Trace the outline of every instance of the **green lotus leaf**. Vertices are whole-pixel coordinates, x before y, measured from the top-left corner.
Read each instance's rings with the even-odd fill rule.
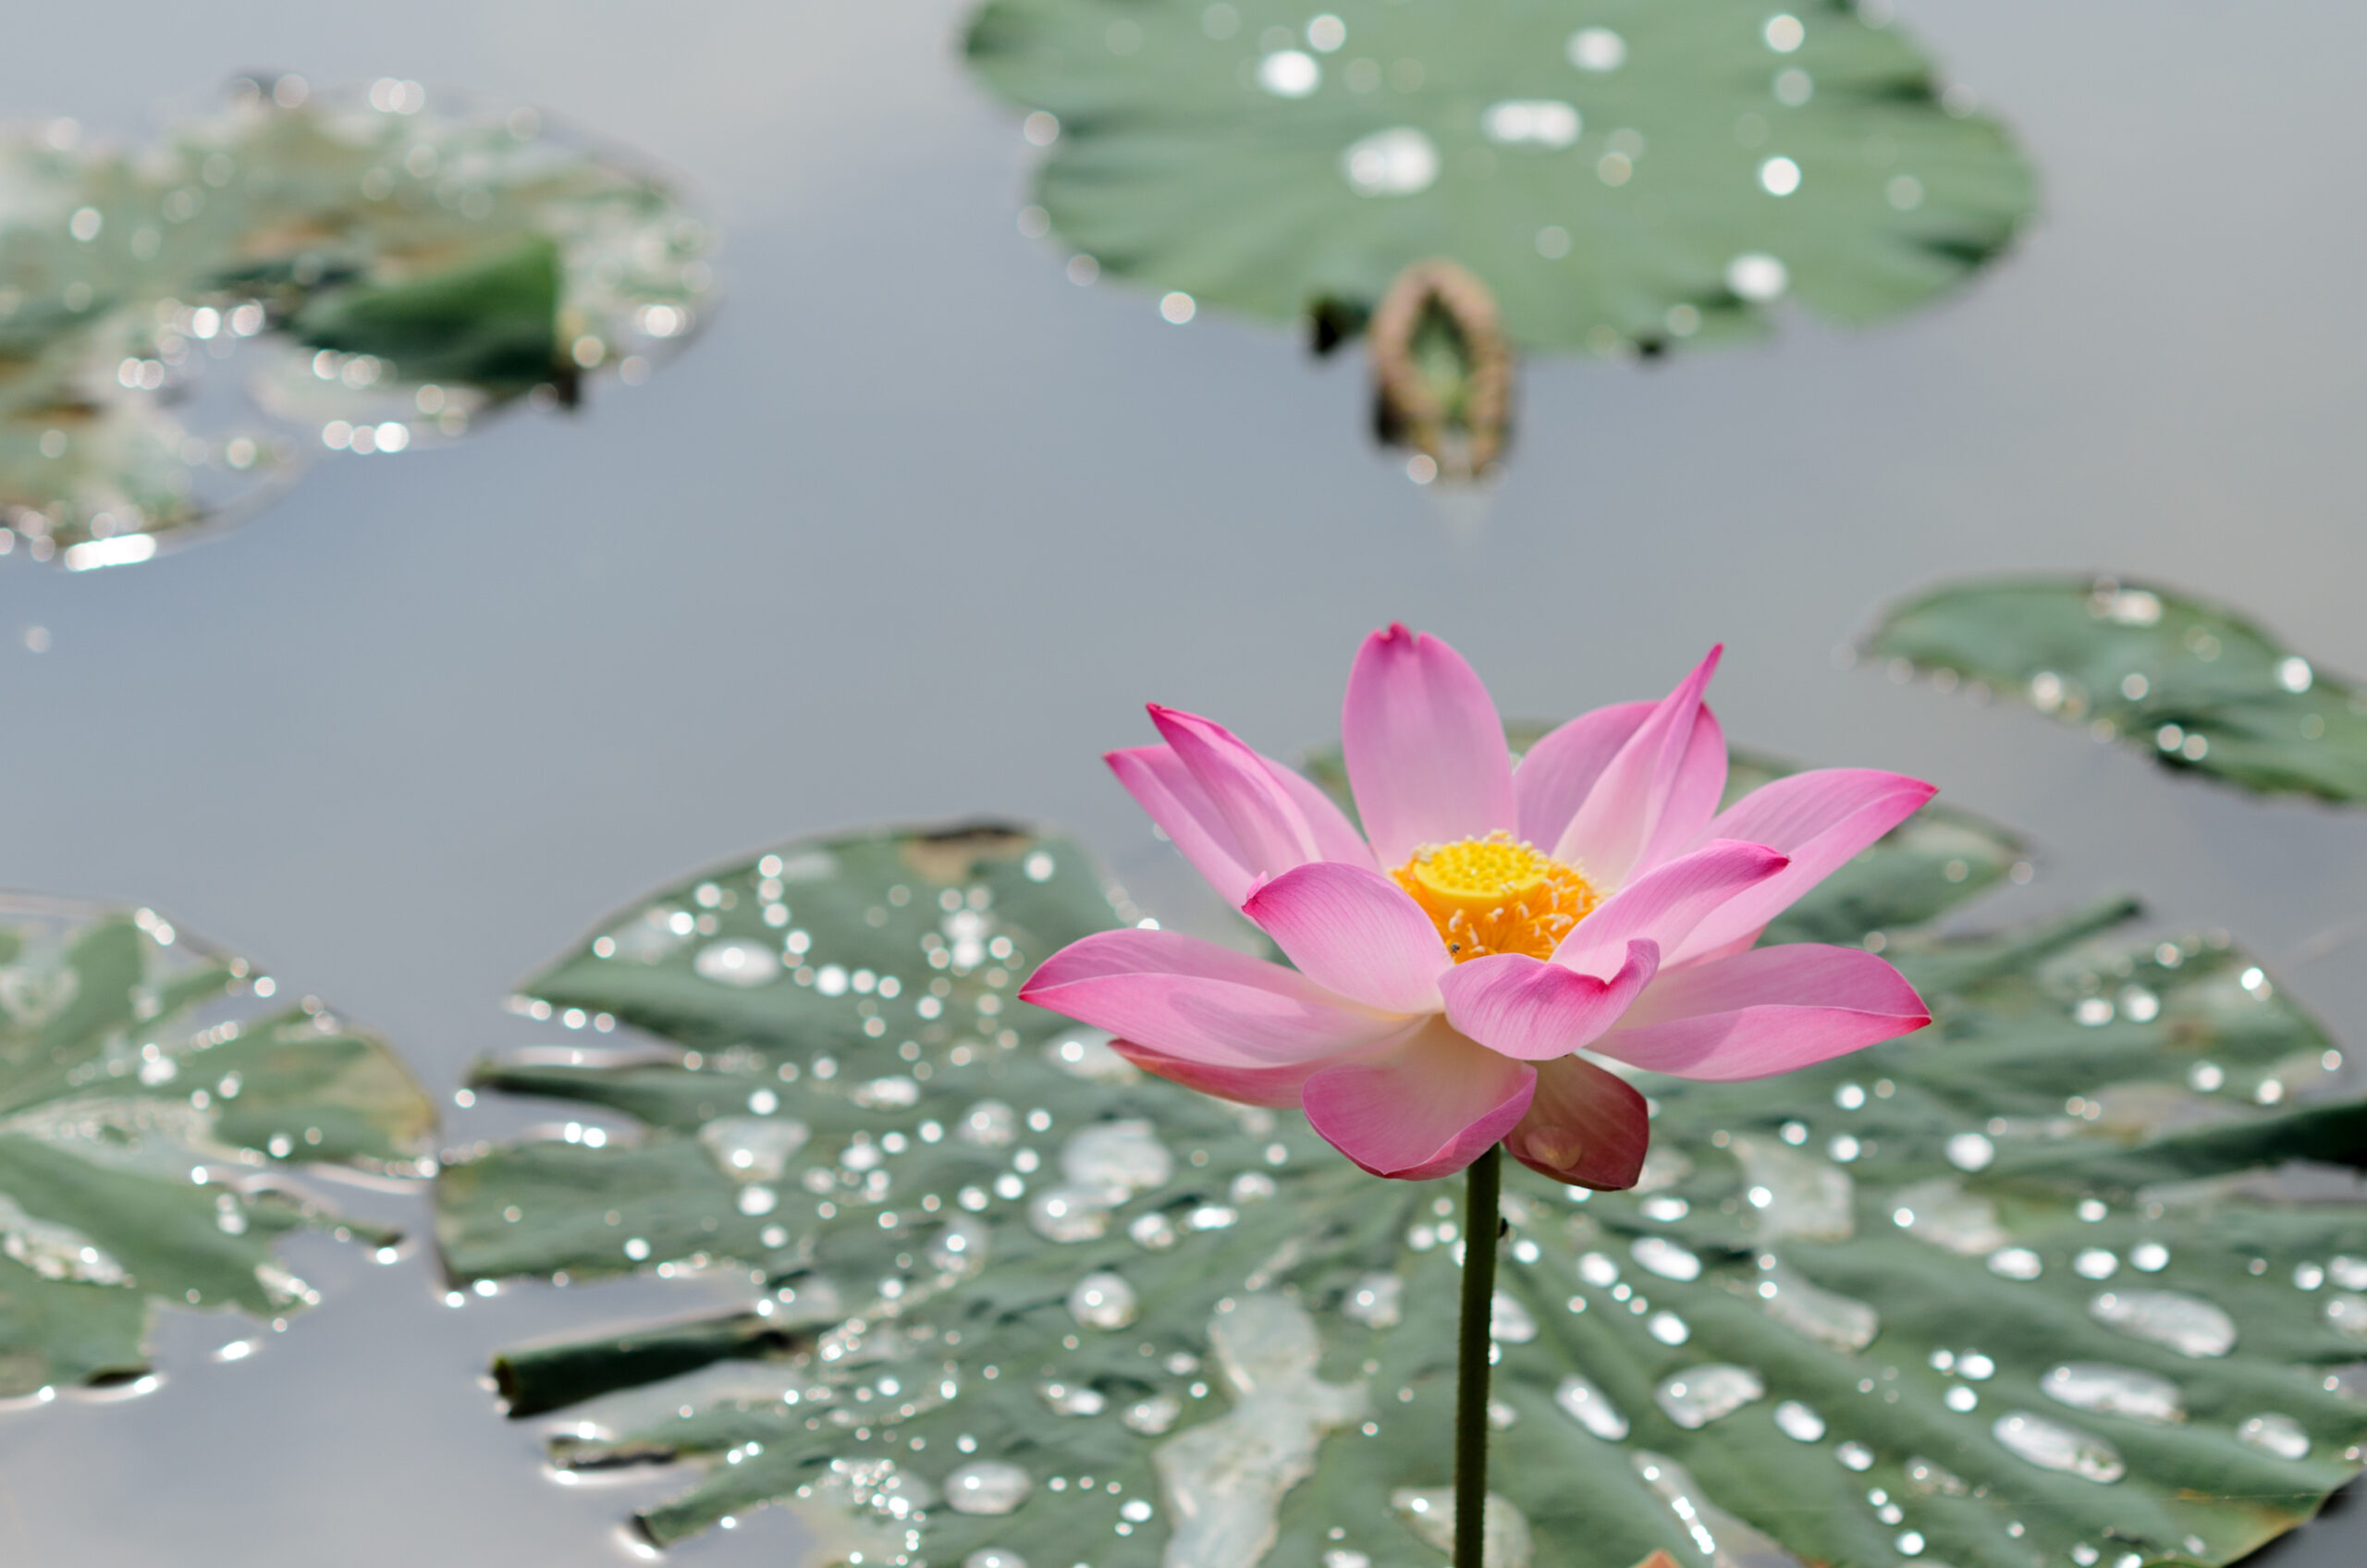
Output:
[[[395,1233],[342,1218],[291,1176],[306,1166],[404,1180],[433,1173],[434,1108],[386,1045],[314,1003],[271,1005],[275,982],[144,911],[102,910],[13,896],[0,902],[0,1397],[42,1396],[61,1385],[121,1382],[147,1375],[146,1329],[157,1303],[280,1319],[318,1295],[276,1259],[274,1242],[294,1229],[318,1229],[386,1247]]]
[[[1885,612],[1860,647],[1865,657],[1887,662],[1902,680],[1925,671],[1944,689],[2017,701],[2066,723],[2083,724],[2099,741],[2120,741],[2168,767],[2265,794],[2301,794],[2344,804],[2367,799],[2367,692],[2325,671],[2233,609],[2195,596],[2111,578],[2053,578],[1946,585]]]
[[[77,568],[129,563],[260,505],[314,450],[390,452],[466,433],[477,418],[540,388],[573,403],[587,374],[614,367],[632,380],[694,328],[709,293],[706,228],[687,215],[670,183],[615,153],[545,133],[533,112],[427,104],[417,83],[379,81],[362,101],[312,95],[288,80],[246,84],[225,109],[178,125],[150,149],[86,148],[59,125],[19,133],[0,149],[0,545]],[[250,402],[192,399],[210,377],[234,381]]]
[[[1783,296],[1838,323],[1869,324],[1917,307],[1955,287],[2008,244],[2034,199],[2030,172],[1999,123],[1934,92],[1934,67],[1899,30],[1841,0],[1775,10],[1746,0],[1349,0],[1319,15],[1259,0],[988,0],[971,23],[967,54],[987,85],[1035,114],[1028,135],[1052,145],[1037,178],[1037,200],[1062,243],[1095,259],[1100,271],[1254,316],[1285,321],[1313,313],[1334,333],[1355,330],[1409,266],[1449,258],[1484,282],[1517,347],[1603,351],[1755,336]]]
[[[1435,1567],[1444,1559],[1458,1246],[1456,1187],[1367,1178],[1289,1116],[1221,1104],[1134,1072],[1098,1035],[1014,1001],[1019,979],[1060,944],[1139,917],[1072,841],[1022,830],[973,828],[803,839],[631,905],[528,987],[530,1011],[590,1032],[583,1044],[480,1066],[476,1084],[566,1107],[563,1132],[497,1146],[439,1180],[438,1233],[453,1281],[656,1272],[740,1294],[723,1314],[508,1353],[495,1366],[513,1417],[565,1410],[549,1452],[562,1469],[681,1463],[697,1482],[636,1519],[651,1541],[675,1542],[771,1503],[808,1525],[811,1561]],[[1628,1568],[1657,1548],[1682,1561],[2017,1568],[2041,1561],[2227,1563],[2309,1514],[2358,1471],[2367,1416],[2336,1371],[2367,1347],[2367,1214],[2349,1171],[2367,1118],[2323,1031],[2223,939],[2136,936],[2126,900],[1995,935],[1936,933],[1982,885],[2026,864],[2017,839],[1968,815],[1926,811],[1802,903],[1789,932],[1884,946],[1934,1005],[1933,1030],[1772,1083],[1702,1085],[1650,1077],[1655,1151],[1636,1192],[1593,1195],[1511,1171],[1498,1317],[1497,1562],[1544,1568]],[[1781,766],[1738,758],[1737,787]]]

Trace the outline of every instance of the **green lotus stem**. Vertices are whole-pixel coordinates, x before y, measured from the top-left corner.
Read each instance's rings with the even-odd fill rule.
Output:
[[[1492,1303],[1500,1224],[1501,1145],[1491,1145],[1467,1170],[1464,1265],[1459,1331],[1454,1473],[1454,1568],[1484,1568]]]

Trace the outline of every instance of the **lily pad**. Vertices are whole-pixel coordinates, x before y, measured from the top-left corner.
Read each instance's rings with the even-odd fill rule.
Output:
[[[1134,1073],[1098,1035],[1012,999],[1029,967],[1068,939],[1139,917],[1065,839],[976,828],[803,839],[629,906],[528,987],[535,1014],[636,1042],[482,1065],[477,1085],[566,1105],[570,1132],[497,1147],[439,1181],[438,1233],[453,1280],[654,1272],[741,1291],[738,1310],[505,1354],[495,1369],[513,1417],[566,1410],[549,1453],[563,1470],[683,1463],[696,1483],[636,1520],[660,1544],[777,1503],[806,1521],[814,1561],[1437,1567],[1448,1500],[1458,1204],[1454,1183],[1383,1183],[1355,1170],[1292,1116],[1228,1106]],[[2135,936],[2126,900],[1993,936],[1935,933],[1983,883],[2025,864],[2014,838],[1962,815],[1913,820],[1794,913],[1791,933],[1883,945],[1933,1002],[1938,1028],[1775,1083],[1708,1086],[1650,1078],[1655,1152],[1636,1192],[1594,1195],[1508,1172],[1492,1525],[1505,1568],[1625,1568],[1661,1548],[1681,1560],[2017,1568],[2041,1561],[2227,1563],[2309,1514],[2358,1471],[2367,1416],[2334,1372],[2367,1348],[2367,1211],[2351,1173],[2367,1115],[2324,1033],[2224,940]]]
[[[1940,96],[1930,59],[1871,9],[1832,0],[1776,11],[1756,0],[1545,0],[1475,6],[1441,0],[1345,0],[1319,15],[1263,0],[988,0],[970,26],[968,57],[989,87],[1030,111],[1029,139],[1050,145],[1036,194],[1050,230],[1108,274],[1256,317],[1288,321],[1317,312],[1336,331],[1361,324],[1405,269],[1438,257],[1458,262],[1491,291],[1515,346],[1608,353],[1756,336],[1785,296],[1838,323],[1869,324],[1919,306],[1956,287],[2008,244],[2033,201],[2032,175],[2004,129],[1960,92]]]
[[[538,391],[572,404],[588,374],[611,369],[633,382],[695,328],[709,294],[709,231],[685,213],[670,182],[619,154],[545,130],[536,114],[453,102],[431,113],[419,84],[388,80],[349,100],[310,92],[299,79],[241,82],[222,111],[178,126],[150,149],[86,148],[69,121],[20,131],[0,147],[0,554],[18,546],[72,568],[131,563],[253,508],[314,452],[390,453],[465,434],[483,414]]]
[[[275,1242],[292,1230],[327,1230],[385,1248],[395,1233],[343,1219],[292,1177],[303,1166],[397,1181],[433,1175],[434,1107],[382,1040],[342,1021],[315,1001],[273,1002],[276,984],[241,960],[215,950],[149,911],[104,910],[13,896],[0,901],[0,1398],[47,1397],[55,1387],[134,1380],[151,1372],[145,1333],[159,1303],[279,1319],[319,1297],[276,1258]]]
[[[1861,645],[1865,657],[1887,661],[1902,680],[1923,670],[1942,688],[2015,700],[2066,723],[2083,724],[2098,741],[2128,743],[2169,767],[2266,794],[2295,793],[2344,803],[2367,800],[2367,691],[2324,671],[2238,612],[2197,596],[2105,577],[2015,580],[1944,586],[1888,611]]]

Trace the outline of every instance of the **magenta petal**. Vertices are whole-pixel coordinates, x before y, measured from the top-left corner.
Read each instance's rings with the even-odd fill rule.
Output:
[[[1398,1013],[1431,1012],[1441,1009],[1439,976],[1453,966],[1452,957],[1432,922],[1400,887],[1378,871],[1338,864],[1316,863],[1296,867],[1263,886],[1246,900],[1243,912],[1270,936],[1300,971],[1328,989],[1373,1008]]]
[[[1201,1093],[1239,1103],[1294,1109],[1300,1106],[1302,1086],[1310,1075],[1331,1065],[1332,1058],[1318,1058],[1282,1067],[1253,1068],[1216,1065],[1163,1055],[1123,1038],[1111,1040],[1112,1049],[1145,1071]]]
[[[1613,1024],[1657,972],[1658,949],[1650,940],[1630,942],[1620,968],[1607,980],[1520,954],[1494,954],[1458,964],[1441,983],[1447,1019],[1457,1031],[1507,1057],[1539,1061],[1563,1057],[1591,1043]]]
[[[1720,840],[1661,864],[1599,905],[1564,937],[1551,957],[1555,964],[1606,978],[1625,962],[1630,942],[1650,940],[1661,955],[1677,950],[1699,924],[1737,897],[1778,876],[1788,863],[1784,855],[1763,845]]]
[[[1366,832],[1382,867],[1402,865],[1420,845],[1479,837],[1515,827],[1510,756],[1497,711],[1479,678],[1452,648],[1438,639],[1394,625],[1368,636],[1353,667],[1343,710],[1343,741],[1345,765]]]
[[[1671,967],[1748,946],[1770,920],[1921,806],[1934,792],[1934,786],[1905,776],[1868,769],[1826,769],[1794,775],[1766,784],[1712,820],[1706,831],[1711,838],[1740,839],[1771,846],[1791,858],[1788,868],[1707,916],[1668,961]]]
[[[1512,1129],[1527,1109],[1538,1078],[1534,1068],[1499,1055],[1458,1035],[1441,1020],[1434,1019],[1414,1030],[1397,1047],[1353,1062],[1331,1065],[1308,1077],[1302,1090],[1302,1105],[1315,1131],[1373,1175],[1423,1181],[1460,1170]]]
[[[1373,1042],[1406,1028],[1406,1019],[1376,1012],[1329,992],[1297,973],[1180,933],[1132,928],[1087,936],[1049,958],[1021,989],[1020,998],[1108,1031],[1160,1055],[1211,1065],[1264,1068],[1300,1062]]]
[[[1562,725],[1536,741],[1526,752],[1513,775],[1519,839],[1548,850],[1557,846],[1573,817],[1606,767],[1659,704],[1644,700],[1595,709]]]
[[[1539,1065],[1537,1089],[1528,1110],[1504,1142],[1514,1158],[1540,1173],[1567,1184],[1615,1192],[1633,1187],[1640,1176],[1650,1136],[1646,1098],[1624,1079],[1579,1057],[1570,1057]]]
[[[1930,1022],[1930,1012],[1910,985],[1888,962],[1862,949],[1814,944],[1789,944],[1755,949],[1661,974],[1594,1049],[1638,1067],[1686,1078],[1722,1081],[1750,1079],[1792,1071],[1919,1029]]]
[[[1623,888],[1632,876],[1699,833],[1723,789],[1725,763],[1723,745],[1696,744],[1696,732],[1706,711],[1701,699],[1723,650],[1718,646],[1652,711],[1603,769],[1551,851],[1556,858],[1576,865],[1598,887]]]

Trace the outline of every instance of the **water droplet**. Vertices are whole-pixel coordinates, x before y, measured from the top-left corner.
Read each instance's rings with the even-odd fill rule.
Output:
[[[1577,108],[1559,100],[1504,100],[1490,105],[1480,116],[1484,134],[1496,143],[1507,145],[1529,144],[1552,149],[1564,149],[1575,143],[1581,134],[1582,121]]]
[[[1784,1143],[1738,1133],[1731,1142],[1730,1151],[1743,1170],[1745,1186],[1765,1191],[1767,1202],[1755,1202],[1759,1237],[1767,1243],[1789,1238],[1822,1241],[1848,1240],[1854,1230],[1854,1184],[1846,1172],[1822,1159],[1792,1146],[1788,1130]]]
[[[2367,1292],[2367,1260],[2343,1256],[2337,1256],[2328,1260],[2326,1267],[2329,1277],[2341,1288],[2355,1292]]]
[[[1961,1133],[1951,1137],[1945,1145],[1945,1157],[1951,1165],[1968,1172],[1976,1172],[1987,1168],[1995,1158],[1995,1146],[1988,1137],[1977,1133]]]
[[[701,977],[715,983],[740,987],[752,987],[768,984],[779,977],[783,969],[779,955],[767,946],[746,940],[731,939],[711,943],[700,949],[693,959],[693,969]]]
[[[2111,1443],[2041,1415],[2026,1413],[2013,1413],[2000,1417],[1992,1427],[1997,1442],[2017,1456],[2041,1468],[2076,1475],[2088,1480],[2109,1484],[2126,1475],[2126,1465]]]
[[[1785,1436],[1804,1443],[1821,1441],[1827,1429],[1824,1419],[1810,1407],[1798,1401],[1784,1401],[1774,1409],[1773,1417],[1776,1426]]]
[[[1403,1280],[1392,1273],[1372,1273],[1362,1277],[1348,1290],[1341,1306],[1342,1315],[1374,1329],[1382,1329],[1393,1327],[1401,1320],[1402,1311]]]
[[[1607,1441],[1624,1440],[1631,1428],[1625,1416],[1616,1409],[1598,1387],[1579,1374],[1567,1374],[1556,1388],[1554,1398],[1559,1406],[1596,1437]]]
[[[1918,1238],[1964,1256],[1984,1256],[2010,1244],[2011,1238],[1999,1222],[1994,1207],[1987,1199],[1965,1193],[1956,1179],[1938,1178],[1901,1189],[1895,1195],[1895,1220]]]
[[[963,1117],[956,1126],[957,1134],[965,1142],[981,1147],[997,1148],[1007,1146],[1015,1140],[1018,1125],[1016,1112],[1006,1103],[992,1099],[976,1102]]]
[[[1780,259],[1761,252],[1748,252],[1735,257],[1724,271],[1727,288],[1738,298],[1755,303],[1768,302],[1782,296],[1788,288],[1788,269]]]
[[[1393,127],[1370,134],[1352,143],[1342,155],[1340,169],[1352,190],[1360,195],[1373,197],[1415,195],[1429,188],[1439,177],[1441,160],[1437,145],[1425,132],[1411,127]]]
[[[944,1488],[947,1503],[957,1513],[976,1515],[1000,1515],[1011,1513],[1025,1501],[1033,1487],[1027,1473],[1008,1463],[983,1461],[962,1466],[947,1477]]]
[[[1074,1243],[1097,1239],[1108,1231],[1109,1211],[1098,1192],[1073,1186],[1061,1186],[1040,1192],[1030,1201],[1028,1218],[1031,1229],[1046,1239],[1060,1243]],[[1016,1183],[1015,1176],[1005,1178]]]
[[[2041,1378],[2041,1390],[2049,1397],[2070,1407],[2157,1424],[2176,1423],[2185,1418],[2179,1388],[2167,1378],[2135,1369],[2100,1363],[2071,1363],[2054,1366]]]
[[[1079,1130],[1065,1142],[1059,1159],[1066,1181],[1081,1188],[1104,1192],[1112,1206],[1166,1182],[1173,1172],[1173,1158],[1145,1120],[1122,1120],[1098,1122]]]
[[[1574,31],[1567,42],[1566,52],[1572,64],[1581,69],[1599,73],[1613,70],[1623,64],[1627,55],[1627,47],[1622,36],[1608,28],[1591,27]]]
[[[1788,1268],[1763,1270],[1755,1291],[1764,1311],[1785,1328],[1834,1349],[1854,1354],[1870,1344],[1880,1330],[1880,1317],[1870,1305],[1817,1287]]]
[[[2239,1440],[2289,1461],[2299,1462],[2306,1458],[2312,1446],[2308,1434],[2294,1418],[2277,1414],[2263,1414],[2244,1421],[2236,1431]]]
[[[985,1226],[966,1217],[957,1216],[946,1221],[931,1243],[926,1256],[932,1267],[942,1273],[962,1276],[973,1275],[984,1267],[988,1257],[989,1233]]]
[[[2027,1247],[2008,1246],[1993,1253],[1986,1261],[1990,1271],[2003,1278],[2025,1281],[2038,1279],[2042,1271],[2042,1261],[2036,1252]]]
[[[2367,1296],[2348,1292],[2331,1292],[2323,1308],[2323,1317],[2327,1325],[2345,1337],[2356,1341],[2367,1341]]]
[[[2166,1268],[2170,1256],[2168,1249],[2159,1243],[2145,1242],[2131,1249],[2130,1261],[2133,1267],[2143,1272],[2158,1272]]]
[[[1835,1457],[1844,1466],[1853,1471],[1861,1473],[1870,1468],[1875,1457],[1870,1450],[1864,1445],[1854,1440],[1846,1440],[1836,1446]]]
[[[1083,1326],[1107,1331],[1123,1329],[1137,1320],[1139,1305],[1133,1288],[1119,1275],[1104,1271],[1086,1275],[1071,1292],[1066,1301],[1071,1315]]]
[[[1778,197],[1788,197],[1799,189],[1803,178],[1799,166],[1792,158],[1778,155],[1763,161],[1759,171],[1760,183],[1769,194]]]
[[[1699,1278],[1703,1268],[1699,1256],[1663,1236],[1649,1235],[1637,1239],[1630,1250],[1637,1265],[1662,1278],[1689,1282]]]
[[[1509,1293],[1498,1292],[1491,1304],[1490,1337],[1499,1342],[1518,1344],[1532,1341],[1539,1332],[1537,1320],[1524,1304]]]
[[[1138,1216],[1128,1225],[1128,1234],[1135,1243],[1147,1250],[1163,1251],[1173,1247],[1180,1238],[1180,1232],[1169,1215],[1162,1211],[1152,1211]]]
[[[1509,1500],[1491,1492],[1487,1495],[1484,1514],[1482,1568],[1527,1568],[1534,1556],[1534,1540],[1527,1520]],[[1423,1489],[1402,1488],[1391,1492],[1390,1504],[1421,1539],[1441,1551],[1453,1551],[1454,1544],[1454,1496],[1446,1488]],[[1171,1551],[1170,1562],[1189,1562],[1197,1560],[1178,1558]]]
[[[1663,1310],[1651,1314],[1646,1327],[1652,1338],[1666,1345],[1674,1346],[1683,1344],[1690,1338],[1691,1329],[1685,1319],[1674,1312]]]
[[[1171,1429],[1182,1413],[1182,1403],[1174,1395],[1159,1394],[1137,1403],[1128,1408],[1122,1418],[1130,1429],[1150,1436],[1159,1436]]]
[[[1269,93],[1286,99],[1302,99],[1311,94],[1320,86],[1321,67],[1312,55],[1294,49],[1282,49],[1268,54],[1260,60],[1257,73],[1257,83]]]
[[[1577,1271],[1584,1282],[1600,1289],[1608,1289],[1618,1281],[1620,1270],[1615,1261],[1600,1252],[1590,1252],[1582,1256],[1578,1262]]]
[[[700,1126],[696,1136],[720,1169],[735,1179],[746,1182],[774,1182],[782,1178],[789,1159],[808,1142],[809,1131],[803,1123],[788,1118],[718,1117]]]
[[[2118,1270],[2119,1260],[2116,1255],[2106,1249],[2090,1248],[2079,1252],[2074,1259],[2074,1268],[2081,1277],[2093,1280],[2102,1280],[2109,1278]]]
[[[1025,1561],[1016,1553],[1003,1549],[987,1548],[973,1551],[963,1559],[963,1568],[1027,1568]]]
[[[1073,1416],[1089,1416],[1100,1414],[1107,1406],[1107,1397],[1090,1385],[1073,1385],[1049,1380],[1038,1386],[1037,1392],[1047,1406],[1056,1414]]]
[[[1245,1565],[1258,1562],[1279,1536],[1279,1507],[1284,1493],[1314,1471],[1316,1452],[1326,1431],[1362,1418],[1367,1406],[1364,1385],[1331,1385],[1316,1377],[1322,1352],[1313,1318],[1296,1304],[1276,1294],[1257,1293],[1235,1299],[1232,1311],[1214,1314],[1208,1333],[1235,1402],[1229,1415],[1188,1428],[1162,1444],[1153,1454],[1173,1530],[1164,1551],[1167,1562]]]
[[[1709,1364],[1686,1369],[1663,1380],[1655,1390],[1655,1400],[1673,1421],[1687,1429],[1695,1429],[1723,1417],[1763,1396],[1765,1389],[1762,1378],[1749,1368],[1729,1364]]]
[[[2237,1329],[2228,1315],[2214,1304],[2192,1295],[2163,1291],[2100,1292],[2089,1304],[2091,1316],[2130,1336],[2162,1344],[2189,1357],[2215,1357],[2227,1355],[2237,1341]]]

